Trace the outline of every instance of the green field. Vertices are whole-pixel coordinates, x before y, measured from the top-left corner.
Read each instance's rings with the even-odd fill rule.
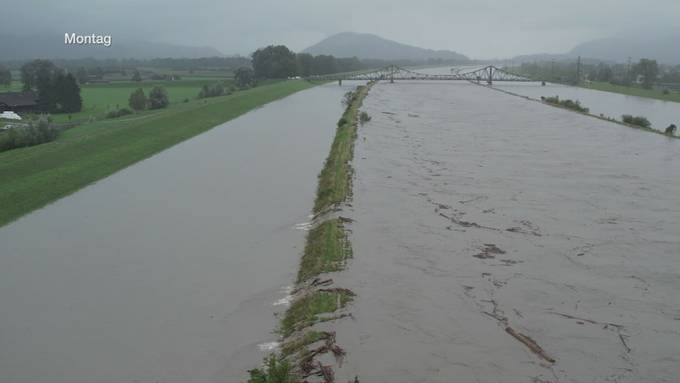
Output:
[[[56,141],[31,147],[16,149],[0,153],[0,226],[132,164],[259,106],[315,85],[304,81],[284,81],[237,92],[232,95],[172,104],[165,110],[147,111],[122,118],[92,122],[64,131]],[[170,98],[177,100],[192,92],[191,88],[186,86],[175,89]],[[121,91],[114,96],[100,94],[101,100],[112,100],[125,94],[130,90],[121,84]]]
[[[137,88],[143,88],[146,94],[155,86],[162,86],[167,90],[169,99],[171,103],[181,102],[185,99],[195,99],[203,85],[212,84],[221,80],[216,78],[210,79],[170,81],[114,82],[106,84],[86,84],[81,86],[81,96],[83,100],[82,112],[70,114],[72,121],[82,121],[90,118],[99,119],[104,118],[107,112],[121,108],[129,108],[128,101],[130,94]],[[69,114],[52,114],[52,119],[56,122],[64,122],[69,120]],[[11,89],[15,92],[21,90],[21,83],[13,82]],[[0,88],[0,92],[7,91],[8,87]]]
[[[637,86],[629,86],[615,85],[605,82],[591,82],[582,86],[586,88],[634,96],[657,99],[665,101],[680,102],[680,93],[676,91],[671,91],[669,95],[664,95],[659,89],[647,89]]]

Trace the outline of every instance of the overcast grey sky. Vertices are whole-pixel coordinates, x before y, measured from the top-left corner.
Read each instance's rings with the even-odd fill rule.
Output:
[[[248,54],[256,48],[272,43],[286,44],[294,50],[300,50],[331,34],[346,31],[372,33],[401,42],[428,48],[454,50],[474,58],[505,57],[530,53],[561,53],[586,40],[628,33],[641,29],[663,30],[677,27],[680,22],[680,0],[420,0],[416,1],[392,0],[254,0],[247,1],[217,0],[22,0],[3,7],[0,33],[9,34],[61,33],[68,32],[113,34],[114,42],[134,38],[151,41],[213,46],[226,54]]]

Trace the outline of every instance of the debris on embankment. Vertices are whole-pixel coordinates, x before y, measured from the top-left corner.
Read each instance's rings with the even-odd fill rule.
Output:
[[[341,365],[345,354],[344,348],[337,344],[334,332],[314,329],[315,324],[333,321],[352,316],[345,310],[355,295],[350,289],[335,285],[334,280],[323,275],[345,269],[347,260],[353,256],[346,226],[353,221],[349,218],[333,215],[352,194],[351,178],[353,171],[351,165],[359,120],[359,109],[373,82],[349,92],[344,97],[345,111],[339,121],[331,149],[320,174],[316,198],[313,210],[315,216],[313,225],[307,236],[291,304],[282,316],[279,331],[283,339],[279,352],[266,358],[264,367],[248,371],[250,375],[249,383],[259,383],[334,382],[334,365]]]

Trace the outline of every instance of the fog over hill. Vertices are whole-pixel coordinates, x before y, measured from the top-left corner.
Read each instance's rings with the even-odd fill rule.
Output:
[[[361,59],[401,60],[424,61],[430,59],[439,59],[449,61],[454,61],[465,62],[469,60],[466,56],[456,52],[445,50],[435,50],[422,48],[404,44],[374,35],[365,33],[343,32],[331,36],[303,50],[303,52],[315,55],[323,54],[338,57],[357,57]]]
[[[622,35],[606,38],[590,40],[577,45],[572,49],[564,53],[552,54],[546,54],[542,53],[516,56],[510,60],[514,62],[551,61],[572,60],[580,56],[587,62],[596,61],[615,62],[624,63],[630,58],[634,63],[642,58],[654,59],[661,63],[676,65],[680,64],[680,32],[668,31],[664,33],[642,32],[632,35]]]
[[[592,58],[622,62],[628,60],[629,56],[634,62],[641,58],[649,58],[654,59],[662,63],[673,64],[680,64],[680,33],[668,33],[666,34],[640,34],[632,36],[620,36],[589,41],[578,45],[568,53],[571,56],[580,56]]]
[[[15,60],[24,60],[36,58],[67,59],[72,59],[89,57],[98,59],[115,58],[125,58],[148,59],[162,57],[191,58],[223,56],[222,52],[212,47],[201,47],[140,41],[118,41],[114,38],[110,47],[106,47],[99,45],[64,45],[64,33],[34,36],[28,36],[0,35],[0,59],[4,61]]]

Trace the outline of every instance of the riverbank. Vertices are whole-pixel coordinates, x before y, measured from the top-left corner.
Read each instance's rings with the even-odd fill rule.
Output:
[[[283,337],[279,353],[268,358],[263,368],[250,370],[250,383],[296,382],[316,375],[323,382],[332,382],[334,365],[327,358],[323,363],[317,359],[329,353],[339,365],[346,352],[335,341],[335,333],[329,330],[313,328],[314,324],[325,323],[351,316],[345,309],[355,295],[350,289],[336,285],[327,273],[343,270],[348,259],[353,256],[346,225],[352,220],[338,216],[330,217],[331,210],[337,213],[337,208],[351,196],[352,161],[359,122],[359,110],[372,85],[370,82],[367,86],[358,86],[354,92],[346,94],[346,109],[339,121],[330,152],[321,171],[313,210],[316,216],[313,228],[308,233],[291,304],[282,317],[278,333]]]
[[[523,98],[527,100],[537,102],[557,108],[567,110],[601,120],[610,122],[627,127],[661,135],[669,138],[680,139],[680,136],[667,134],[663,131],[655,129],[654,128],[631,124],[618,120],[614,118],[595,114],[590,112],[586,105],[578,105],[586,109],[580,110],[557,103],[549,102],[544,99],[540,99],[502,89],[495,87],[491,87],[484,85],[478,85],[513,96]],[[573,102],[579,101],[577,99]]]
[[[589,83],[581,85],[583,88],[615,93],[626,95],[655,99],[665,101],[680,103],[680,93],[676,92],[671,92],[668,94],[664,94],[657,89],[645,89],[640,87],[630,86],[616,85],[604,82],[589,82]]]
[[[286,81],[242,91],[226,96],[174,104],[162,111],[148,111],[123,118],[99,121],[79,126],[63,132],[57,140],[44,144],[0,153],[0,227],[28,213],[152,155],[267,103],[316,85],[305,81]]]

